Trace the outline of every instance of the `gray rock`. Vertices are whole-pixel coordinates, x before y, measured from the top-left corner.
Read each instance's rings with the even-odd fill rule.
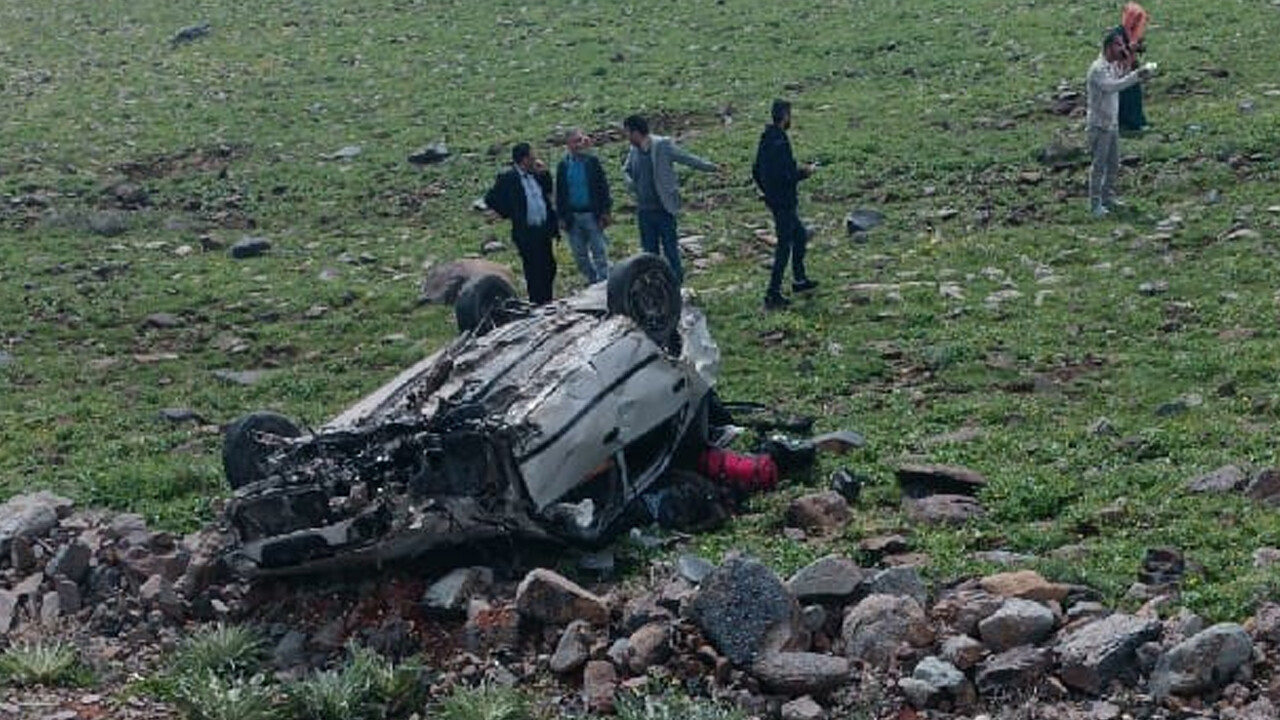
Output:
[[[1264,469],[1253,478],[1245,489],[1245,493],[1249,498],[1269,506],[1280,505],[1280,469]],[[0,533],[0,541],[4,535]]]
[[[252,387],[260,382],[269,375],[269,370],[246,370],[238,371],[226,369],[213,370],[212,375],[216,378],[230,384],[245,387]]]
[[[147,328],[160,329],[173,329],[181,327],[184,323],[179,317],[170,313],[162,313],[149,314],[143,321],[142,325]]]
[[[628,667],[633,674],[642,675],[650,668],[664,663],[670,655],[673,632],[671,624],[663,622],[656,622],[645,625],[634,632],[628,639],[630,650],[628,658]]]
[[[306,651],[308,640],[307,635],[303,632],[292,628],[278,641],[272,652],[272,664],[278,670],[284,671],[303,665],[307,659]]]
[[[1067,686],[1095,696],[1105,691],[1113,680],[1130,676],[1137,670],[1136,649],[1144,643],[1154,640],[1160,635],[1161,625],[1158,620],[1122,614],[1116,614],[1086,624],[1063,634],[1054,648],[1060,665],[1058,676]]]
[[[446,144],[442,141],[428,145],[424,148],[409,155],[407,159],[411,164],[420,165],[424,165],[440,163],[449,158],[451,154]]]
[[[63,612],[67,614],[73,614],[79,612],[83,605],[82,598],[79,587],[76,583],[63,577],[58,577],[54,582],[55,591],[59,598],[59,603]]]
[[[513,651],[520,643],[520,614],[513,603],[505,603],[494,606],[482,600],[477,599],[470,602],[468,606],[468,618],[464,630],[464,645],[470,652],[478,654]]]
[[[184,607],[181,599],[174,589],[170,580],[161,575],[157,574],[151,576],[139,589],[139,599],[147,606],[161,611],[166,616],[174,620],[181,620],[184,614]]]
[[[460,290],[469,280],[488,275],[497,275],[505,279],[512,287],[516,286],[509,269],[505,266],[491,261],[478,259],[463,259],[431,267],[420,287],[419,302],[425,304],[431,303],[453,305]]]
[[[884,220],[884,215],[878,211],[866,209],[855,209],[849,213],[845,222],[847,232],[851,234],[867,232],[882,224]]]
[[[689,554],[683,554],[676,559],[676,570],[681,577],[694,584],[699,584],[717,567],[712,563],[698,556]]]
[[[492,569],[485,567],[456,568],[431,585],[425,593],[422,601],[424,608],[429,611],[447,613],[464,613],[471,599],[487,592],[492,586],[494,577]]]
[[[881,668],[886,668],[894,661],[901,646],[906,645],[917,648],[926,646],[933,641],[933,634],[921,605],[911,597],[876,594],[866,598],[848,612],[844,619],[841,632],[842,648],[844,656]]]
[[[199,413],[189,408],[164,408],[158,412],[159,419],[176,424],[186,422],[190,422],[199,425],[205,425],[210,423]]]
[[[818,632],[825,626],[828,615],[824,607],[820,605],[810,605],[802,608],[801,615],[801,621],[804,628],[807,632],[812,633]]]
[[[913,678],[926,682],[932,686],[950,692],[958,691],[966,681],[965,675],[952,664],[934,656],[928,656],[918,663],[912,673]]]
[[[19,574],[27,574],[36,568],[38,561],[31,540],[24,537],[14,537],[10,543],[10,562],[14,570]]]
[[[936,657],[928,656],[918,663],[911,676],[900,680],[899,685],[910,702],[917,708],[924,708],[936,706],[943,700],[958,701],[965,705],[972,701],[973,692],[971,684],[961,671],[949,663]]]
[[[1247,478],[1243,470],[1235,465],[1227,465],[1211,472],[1191,479],[1186,484],[1187,491],[1194,493],[1225,493],[1234,492],[1242,488],[1247,483]]]
[[[78,540],[74,540],[60,549],[46,566],[45,572],[48,577],[55,577],[60,575],[76,583],[82,582],[86,579],[90,566],[92,552],[89,546]]]
[[[844,685],[851,679],[851,663],[846,658],[807,652],[781,652],[767,654],[757,660],[751,667],[751,672],[770,691],[793,696],[824,693]]]
[[[211,25],[207,21],[199,24],[184,27],[177,31],[171,39],[171,45],[176,47],[181,44],[193,42],[211,35]]]
[[[1235,623],[1220,623],[1174,646],[1160,658],[1150,678],[1150,690],[1156,698],[1166,698],[1172,695],[1186,696],[1198,694],[1225,686],[1239,669],[1253,659],[1253,643],[1244,628]]]
[[[983,664],[976,677],[978,691],[984,695],[1009,690],[1025,692],[1037,685],[1044,676],[1053,661],[1049,650],[1027,646],[1021,646],[992,657]]]
[[[792,501],[786,511],[785,520],[789,526],[803,529],[809,532],[829,533],[842,529],[852,516],[847,500],[836,491],[826,491],[821,493],[806,495]]]
[[[822,720],[825,716],[825,710],[812,698],[806,696],[783,704],[780,712],[781,720]]]
[[[256,257],[263,255],[271,249],[272,245],[270,241],[262,237],[244,236],[231,247],[230,252],[231,257],[235,259],[244,259]]]
[[[941,645],[940,654],[942,658],[961,670],[967,670],[977,665],[987,653],[985,646],[977,640],[967,635],[955,635],[946,639]]]
[[[926,606],[928,601],[928,592],[918,572],[914,567],[905,566],[884,569],[878,572],[861,583],[858,589],[858,593],[863,596],[867,596],[876,594],[909,597],[913,599],[922,607]]]
[[[550,660],[549,667],[552,672],[561,675],[572,673],[583,667],[590,658],[590,643],[592,638],[589,623],[580,620],[572,622],[568,625],[558,641],[556,649]]]
[[[979,473],[964,467],[941,465],[909,464],[900,467],[896,472],[898,483],[905,495],[912,498],[920,498],[936,494],[945,494],[974,496],[987,485],[987,480]]]
[[[987,646],[997,653],[1019,646],[1035,644],[1047,637],[1052,631],[1055,624],[1055,618],[1053,612],[1043,605],[1033,601],[1014,598],[1005,601],[999,610],[979,623],[978,628],[980,637]]]
[[[606,656],[611,663],[617,668],[625,668],[628,666],[631,653],[630,642],[628,638],[618,638],[609,647],[606,652]]]
[[[1271,602],[1261,604],[1254,615],[1245,625],[1251,636],[1256,640],[1274,645],[1280,645],[1280,604]]]
[[[904,677],[897,680],[897,685],[912,707],[921,709],[933,707],[939,704],[946,693],[924,681],[911,677]]]
[[[532,571],[522,580],[517,589],[516,608],[522,617],[552,625],[566,625],[574,620],[581,619],[599,626],[607,625],[609,618],[609,608],[605,600],[591,593],[569,580],[550,570],[540,568]]]
[[[748,667],[757,657],[791,648],[801,637],[798,603],[772,571],[757,560],[734,556],[705,578],[689,605],[690,617],[715,647],[735,665]]]
[[[977,499],[963,495],[938,494],[916,499],[908,498],[903,502],[908,516],[914,522],[931,525],[945,524],[950,525],[959,525],[984,516],[986,511]]]
[[[12,627],[16,614],[18,602],[18,596],[6,590],[0,589],[0,637],[3,637]]]
[[[60,595],[55,591],[44,593],[40,605],[40,621],[43,626],[48,627],[55,626],[63,614]]]
[[[898,554],[909,551],[911,547],[910,542],[902,535],[895,534],[865,538],[859,542],[859,550],[870,555],[876,559],[888,555]]]
[[[829,555],[819,559],[800,570],[787,581],[787,586],[801,603],[839,601],[850,599],[864,579],[866,574],[864,570],[851,560],[840,555]]]
[[[68,515],[73,505],[71,500],[42,491],[34,493],[14,496],[0,505],[0,557],[10,554],[10,542],[15,538],[20,537],[29,539],[42,537],[55,527],[59,519]]]

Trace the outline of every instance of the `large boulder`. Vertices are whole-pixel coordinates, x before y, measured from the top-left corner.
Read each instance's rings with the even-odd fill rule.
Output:
[[[1055,624],[1055,616],[1050,609],[1037,602],[1015,598],[1011,598],[1006,600],[1000,609],[979,623],[978,628],[982,641],[993,651],[998,653],[1022,645],[1030,645],[1040,642],[1051,633]]]
[[[498,275],[507,281],[512,287],[516,286],[510,270],[506,266],[487,260],[467,258],[437,265],[429,270],[420,287],[419,302],[425,304],[441,304],[452,305],[464,285],[475,278],[491,275]]]
[[[1183,696],[1198,694],[1225,686],[1230,681],[1237,670],[1253,659],[1253,646],[1249,635],[1242,626],[1232,623],[1222,623],[1211,627],[1176,645],[1160,657],[1150,679],[1151,693],[1160,699],[1175,695]]]
[[[750,666],[757,658],[772,652],[795,649],[802,639],[799,605],[774,572],[755,559],[734,556],[705,578],[689,607],[691,618],[716,648],[735,665]]]
[[[866,573],[853,561],[840,555],[828,555],[817,560],[799,571],[788,580],[787,586],[800,602],[837,602],[850,599],[864,579]]]
[[[10,551],[10,543],[16,538],[33,538],[42,537],[55,527],[59,519],[66,516],[74,506],[70,500],[41,490],[41,492],[14,496],[0,505],[0,557],[7,556]]]
[[[934,635],[921,605],[911,597],[876,594],[868,597],[849,610],[844,619],[841,632],[843,654],[850,659],[859,660],[872,666],[883,668],[891,665],[904,645],[916,648],[927,646],[933,641]]]
[[[1059,677],[1066,685],[1082,692],[1097,695],[1105,691],[1113,680],[1130,676],[1136,672],[1138,661],[1135,650],[1143,644],[1156,639],[1161,632],[1161,623],[1155,619],[1122,614],[1115,614],[1065,632],[1059,639],[1055,649],[1060,664]]]
[[[847,500],[834,490],[798,497],[788,507],[785,518],[788,526],[801,528],[809,532],[830,533],[840,530],[850,521],[851,513]]]
[[[539,568],[528,573],[517,588],[516,607],[521,617],[551,625],[567,625],[572,621],[581,619],[596,625],[606,625],[609,620],[609,608],[606,601],[551,570]]]

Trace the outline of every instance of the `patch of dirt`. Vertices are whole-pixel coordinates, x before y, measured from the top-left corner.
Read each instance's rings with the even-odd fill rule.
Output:
[[[223,174],[233,161],[248,154],[248,147],[222,144],[214,147],[190,149],[146,160],[127,162],[116,166],[112,169],[134,183],[143,180],[174,177],[202,173],[216,173]]]

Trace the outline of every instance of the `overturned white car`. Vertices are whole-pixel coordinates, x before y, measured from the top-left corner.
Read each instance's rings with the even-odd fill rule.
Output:
[[[511,286],[497,276],[478,277],[463,288],[455,308],[462,333],[454,342],[410,368],[321,427],[309,432],[275,413],[252,413],[228,427],[223,462],[234,493],[225,516],[237,536],[232,565],[249,574],[305,572],[416,557],[434,549],[501,537],[545,537],[590,543],[608,540],[626,509],[680,457],[696,455],[706,444],[706,417],[720,357],[701,312],[684,304],[667,264],[655,255],[640,255],[615,265],[608,280],[567,299],[537,308],[515,300]]]

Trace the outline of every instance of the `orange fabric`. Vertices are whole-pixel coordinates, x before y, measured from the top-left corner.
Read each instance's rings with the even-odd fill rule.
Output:
[[[1122,12],[1122,24],[1126,31],[1130,44],[1135,45],[1142,40],[1149,20],[1149,15],[1143,7],[1134,1],[1125,5]]]

